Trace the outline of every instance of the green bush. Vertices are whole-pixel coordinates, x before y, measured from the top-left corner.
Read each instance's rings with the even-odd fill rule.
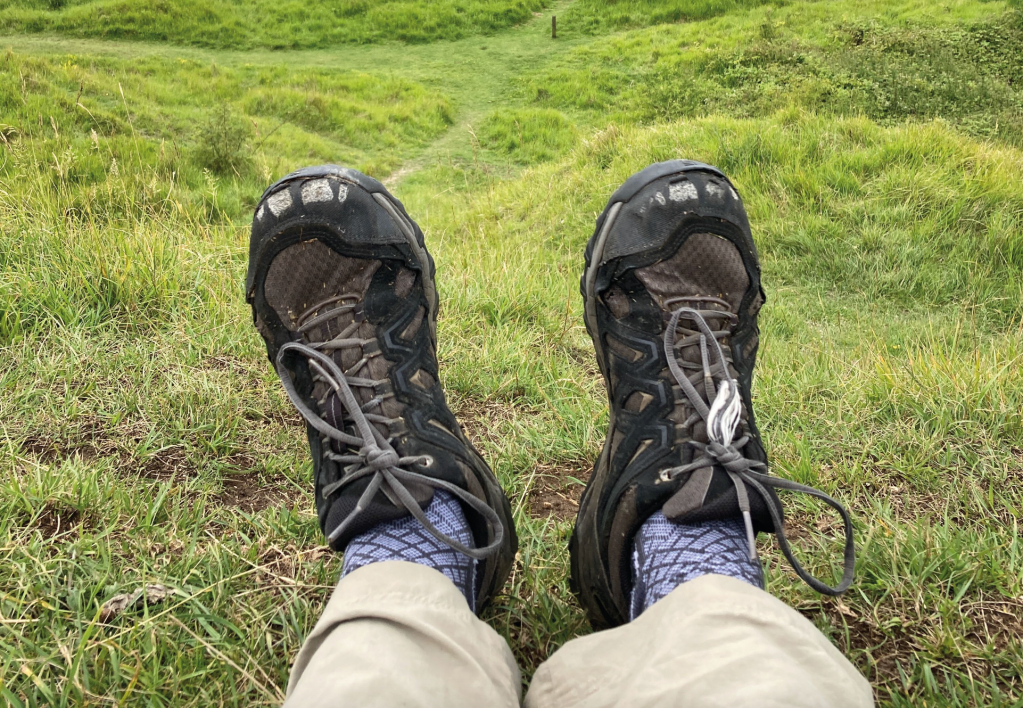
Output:
[[[228,104],[223,104],[211,113],[205,123],[199,128],[195,148],[196,161],[199,165],[218,175],[239,174],[249,161],[247,142],[250,134],[249,128],[245,121],[234,113]]]

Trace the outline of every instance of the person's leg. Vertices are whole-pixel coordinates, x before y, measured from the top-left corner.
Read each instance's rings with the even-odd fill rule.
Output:
[[[871,705],[870,685],[806,619],[765,592],[755,545],[756,532],[773,532],[801,578],[820,592],[837,595],[851,584],[854,558],[849,517],[840,504],[818,491],[768,475],[765,452],[752,413],[751,384],[759,336],[756,317],[764,301],[757,255],[740,197],[720,170],[699,163],[676,161],[654,165],[629,179],[612,197],[587,248],[583,281],[584,315],[609,392],[610,424],[605,447],[582,498],[571,549],[573,587],[598,633],[568,643],[538,670],[526,700],[527,706],[776,706]],[[808,492],[839,510],[846,524],[845,573],[835,589],[804,572],[785,541],[778,488]]]
[[[345,553],[342,577],[328,607],[297,658],[289,686],[288,706],[419,706],[518,705],[519,673],[507,645],[475,615],[500,588],[511,568],[517,545],[509,503],[491,470],[463,436],[439,385],[436,355],[437,298],[433,265],[418,227],[380,183],[353,170],[329,165],[295,172],[271,186],[258,203],[253,223],[246,294],[269,355],[290,399],[305,420],[313,461],[317,509],[321,527],[333,549]]]
[[[296,659],[289,682],[286,708],[394,707],[431,708],[470,706],[518,707],[521,688],[520,672],[505,641],[469,609],[464,597],[452,582],[430,567],[408,562],[381,562],[367,565],[344,577]]]
[[[569,641],[536,671],[525,701],[526,708],[572,708],[576,706],[630,708],[681,706],[696,708],[756,706],[760,708],[866,708],[873,705],[871,686],[850,663],[805,617],[762,590],[729,576],[705,575],[682,584],[630,623]]]

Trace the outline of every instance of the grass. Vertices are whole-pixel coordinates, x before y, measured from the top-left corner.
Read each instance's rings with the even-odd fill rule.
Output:
[[[136,326],[159,321],[161,307],[184,298],[203,308],[209,303],[202,280],[181,280],[181,263],[193,238],[213,225],[220,229],[252,207],[270,176],[305,162],[342,161],[383,176],[408,153],[445,131],[453,119],[449,100],[405,79],[280,67],[225,68],[183,59],[149,59],[133,62],[76,56],[37,58],[8,53],[0,96],[6,120],[6,161],[0,169],[2,180],[19,188],[0,194],[10,218],[7,233],[37,234],[32,238],[8,238],[0,246],[5,275],[0,283],[0,337],[5,340],[32,328],[102,322],[121,312]]]
[[[552,5],[551,0],[445,0],[426,2],[415,0],[345,0],[341,2],[322,0],[275,2],[260,0],[198,2],[193,0],[8,0],[0,4],[0,31],[57,33],[77,37],[155,41],[222,49],[254,48],[287,49],[331,48],[339,45],[390,42],[421,43],[493,34],[531,19],[533,14]],[[764,4],[766,0],[663,0],[580,0],[570,5],[560,21],[563,31],[593,35],[612,30],[703,19]]]
[[[560,112],[549,109],[525,109],[498,110],[487,116],[479,128],[478,135],[481,144],[497,153],[507,155],[517,163],[526,165],[550,161],[564,154],[576,141],[576,132],[572,123]]]
[[[411,0],[388,0],[383,2],[314,0],[310,2],[258,0],[199,2],[195,0],[41,0],[9,0],[0,7],[0,29],[24,32],[55,32],[72,36],[157,41],[224,49],[263,47],[276,49],[321,48],[347,44],[361,44],[394,41],[418,43],[491,33],[525,21],[544,6],[543,0],[445,0],[426,2]]]
[[[486,618],[511,644],[528,676],[551,651],[588,628],[566,584],[573,500],[600,447],[607,420],[604,393],[582,325],[578,284],[584,245],[610,191],[647,163],[683,155],[722,166],[744,196],[764,264],[763,350],[754,397],[775,472],[847,500],[857,522],[859,581],[841,600],[822,598],[797,583],[769,541],[762,542],[770,590],[814,621],[870,679],[883,706],[1023,706],[1023,549],[1018,528],[1023,507],[1023,161],[1018,138],[1018,13],[999,2],[801,2],[739,7],[676,3],[698,21],[643,28],[640,20],[573,28],[567,20],[591,6],[579,0],[555,6],[563,39],[545,39],[546,20],[456,41],[295,52],[211,51],[155,44],[11,37],[0,75],[3,151],[0,173],[0,535],[0,696],[10,705],[268,705],[280,700],[292,658],[336,583],[340,558],[326,552],[314,517],[304,437],[240,300],[250,210],[265,184],[296,166],[332,159],[385,176],[423,227],[440,271],[440,362],[449,399],[511,496],[522,545],[515,574]],[[793,499],[788,506],[793,534],[810,569],[825,574],[837,564],[836,522],[813,503]],[[101,603],[152,581],[176,589],[171,599],[100,623]]]
[[[1018,78],[1023,72],[1023,24],[1016,13],[976,15],[976,5],[962,4],[935,18],[903,6],[878,3],[839,3],[827,8],[797,3],[726,15],[715,22],[657,27],[582,46],[563,59],[522,78],[523,93],[531,104],[590,115],[597,124],[610,113],[625,122],[650,122],[716,114],[760,116],[793,106],[835,116],[865,115],[882,124],[940,118],[973,135],[1021,144],[1023,104]]]
[[[581,0],[571,6],[564,17],[568,25],[590,34],[598,34],[620,29],[643,27],[653,25],[703,20],[730,12],[739,13],[750,8],[768,4],[768,0],[612,0]],[[784,0],[776,4],[784,4]]]

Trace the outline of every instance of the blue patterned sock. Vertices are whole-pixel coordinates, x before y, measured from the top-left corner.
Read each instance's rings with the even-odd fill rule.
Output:
[[[345,550],[341,577],[372,562],[395,560],[413,562],[433,568],[452,580],[466,598],[471,609],[475,612],[475,561],[452,549],[429,533],[419,521],[412,517],[405,517],[394,521],[383,523],[352,539]],[[436,490],[425,514],[441,533],[454,539],[469,547],[473,547],[473,537],[460,504],[454,496],[445,491]]]
[[[759,560],[750,561],[745,528],[741,518],[717,520],[690,524],[678,524],[667,519],[659,510],[643,524],[635,537],[632,554],[634,583],[631,595],[630,620],[635,618],[682,583],[703,575],[714,574],[733,577],[760,588],[765,587]]]

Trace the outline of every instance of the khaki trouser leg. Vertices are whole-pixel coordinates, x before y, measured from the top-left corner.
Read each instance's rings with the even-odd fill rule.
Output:
[[[525,701],[526,708],[639,708],[643,707],[728,708],[824,708],[867,707],[873,705],[872,688],[850,663],[806,618],[766,592],[735,579],[721,576],[704,576],[681,585],[630,624],[570,641],[537,670]]]
[[[805,618],[769,594],[729,577],[705,576],[681,585],[630,624],[570,641],[537,670],[525,702],[526,708],[642,708],[647,706],[714,707],[856,708],[873,706],[870,686],[842,654]],[[413,563],[389,562],[368,565],[343,579],[298,656],[289,683],[286,707],[320,708],[348,706],[430,708],[473,706],[502,708],[519,705],[520,675],[508,646],[490,627],[476,618],[452,582],[434,570]]]
[[[520,672],[507,645],[495,631],[475,616],[454,584],[439,572],[418,564],[398,561],[370,564],[342,578],[323,614],[296,659],[288,687],[287,708],[323,708],[360,707],[403,708],[518,707],[521,693]]]

